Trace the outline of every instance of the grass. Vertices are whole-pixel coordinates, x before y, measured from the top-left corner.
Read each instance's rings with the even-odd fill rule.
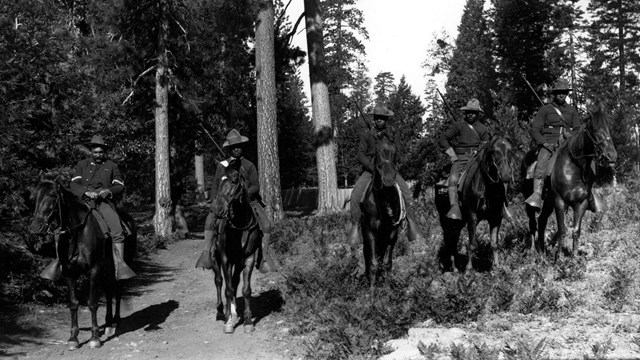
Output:
[[[483,319],[494,317],[547,317],[556,321],[585,316],[577,314],[594,313],[585,322],[608,322],[597,314],[640,310],[637,257],[640,253],[640,246],[635,240],[640,227],[637,222],[640,211],[640,188],[634,183],[614,189],[605,187],[603,194],[612,210],[601,216],[588,213],[585,218],[580,244],[583,254],[572,258],[545,258],[529,252],[525,231],[526,218],[523,211],[516,209],[517,224],[504,224],[499,248],[502,264],[489,272],[476,272],[462,276],[440,272],[436,255],[440,244],[440,232],[432,202],[418,202],[419,223],[428,240],[421,244],[408,243],[402,234],[399,242],[392,275],[371,293],[362,276],[362,253],[352,254],[346,243],[347,214],[282,220],[276,227],[277,248],[288,260],[283,273],[286,279],[284,294],[286,300],[285,315],[294,322],[292,334],[306,336],[307,359],[374,359],[389,351],[384,345],[388,340],[403,337],[412,326],[430,320],[443,327],[464,326],[483,323]],[[512,349],[498,349],[511,359],[544,359],[549,344],[545,340],[531,340],[512,343]],[[450,357],[464,359],[495,358],[495,349],[474,344],[472,348],[450,347]],[[598,359],[611,350],[601,341],[587,356]],[[422,344],[420,351],[425,358],[433,358],[444,349]],[[480,226],[480,242],[488,242],[487,229]]]

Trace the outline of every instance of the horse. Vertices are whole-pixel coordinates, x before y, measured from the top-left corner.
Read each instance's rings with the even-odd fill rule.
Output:
[[[473,271],[472,257],[477,247],[477,239],[476,228],[480,221],[485,220],[489,223],[492,258],[492,263],[495,267],[499,262],[497,249],[499,232],[503,218],[503,208],[506,203],[506,192],[508,184],[513,181],[513,173],[512,169],[514,160],[513,145],[509,139],[499,136],[493,136],[490,140],[482,145],[474,156],[468,161],[466,172],[459,185],[459,197],[461,205],[462,220],[454,220],[446,217],[450,205],[446,186],[435,189],[436,193],[434,197],[439,216],[440,223],[443,230],[443,242],[439,251],[440,264],[443,272],[460,270]],[[458,253],[458,243],[461,232],[466,224],[468,232],[469,244],[466,258]]]
[[[610,135],[608,114],[600,103],[591,112],[583,124],[572,136],[557,149],[550,174],[545,180],[542,197],[543,203],[540,213],[536,219],[537,209],[526,204],[526,210],[529,220],[529,234],[531,249],[535,249],[540,253],[546,253],[545,238],[545,232],[548,218],[555,209],[557,224],[557,230],[552,239],[552,244],[560,244],[564,255],[572,256],[577,247],[581,231],[582,219],[588,209],[595,211],[594,204],[590,199],[593,195],[593,186],[596,176],[593,169],[597,171],[612,171],[617,158],[617,154]],[[536,151],[532,148],[523,159],[521,170],[523,180],[521,191],[526,198],[533,193],[533,179],[526,179],[528,170],[536,159]],[[570,249],[565,246],[564,239],[567,232],[567,227],[565,223],[565,214],[570,207],[573,211],[573,221],[570,227],[573,242]]]
[[[397,240],[399,227],[405,218],[404,201],[399,187],[396,182],[397,171],[395,166],[396,154],[395,143],[384,137],[377,142],[373,163],[374,167],[371,182],[366,191],[361,205],[362,213],[360,224],[363,241],[363,250],[365,266],[365,274],[371,289],[384,273],[391,271],[392,266],[393,250]]]
[[[75,285],[80,275],[88,274],[89,284],[88,306],[91,313],[91,329],[92,335],[88,343],[90,348],[98,348],[102,346],[97,318],[101,290],[105,292],[106,300],[105,335],[115,336],[120,320],[120,306],[122,295],[122,286],[116,279],[110,238],[106,238],[97,220],[92,214],[92,209],[80,200],[57,180],[42,180],[34,192],[35,206],[33,218],[29,226],[30,233],[42,239],[51,238],[51,234],[58,238],[56,249],[62,269],[62,274],[68,289],[71,320],[71,335],[67,342],[70,350],[79,348],[78,334],[80,329],[78,325],[78,313],[79,303],[76,293]],[[132,232],[125,237],[126,259],[136,242],[136,226],[133,218],[124,212],[120,212],[123,220]],[[35,244],[34,249],[37,251],[47,244],[45,240]],[[112,305],[115,297],[115,313]]]
[[[232,334],[239,320],[237,312],[236,295],[241,273],[243,277],[243,285],[242,292],[244,300],[244,333],[255,331],[251,309],[251,277],[261,243],[262,235],[258,221],[253,211],[249,195],[245,187],[245,180],[239,171],[240,161],[232,160],[225,169],[224,175],[219,185],[219,190],[214,203],[214,213],[218,219],[218,234],[216,238],[216,248],[214,252],[214,271],[218,302],[217,306],[218,312],[224,307],[224,333]],[[222,307],[221,289],[222,285],[222,274],[224,276],[226,301]]]

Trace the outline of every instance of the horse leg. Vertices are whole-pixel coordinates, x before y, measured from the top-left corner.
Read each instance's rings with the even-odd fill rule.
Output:
[[[71,320],[71,324],[70,337],[68,340],[68,346],[69,350],[74,350],[79,348],[78,334],[79,334],[78,318],[78,314],[79,302],[76,295],[75,284],[75,279],[69,276],[65,276],[65,281],[66,281],[69,294],[69,305]]]
[[[548,221],[549,216],[550,216],[554,209],[552,201],[545,199],[540,214],[538,218],[537,237],[536,248],[539,254],[546,254],[547,250],[545,244],[545,240],[546,228]]]
[[[389,243],[387,246],[385,253],[386,254],[386,258],[384,264],[384,272],[386,273],[390,273],[392,269],[393,261],[393,252],[395,244],[397,240],[398,232],[397,228],[394,228],[391,232],[389,236]]]
[[[498,249],[498,242],[499,232],[501,225],[501,218],[499,218],[489,222],[490,228],[490,237],[492,256],[492,268],[499,266]]]
[[[473,256],[477,249],[477,241],[475,232],[477,224],[477,217],[474,213],[473,215],[469,216],[469,220],[467,224],[469,243],[468,252],[467,250],[468,256],[468,260],[465,271],[468,272],[473,272]]]
[[[565,256],[572,256],[573,248],[570,249],[566,247],[564,239],[567,231],[565,221],[565,203],[560,196],[556,196],[554,200],[554,204],[557,222],[557,231],[554,237],[554,242],[558,244],[559,249],[563,252]]]
[[[105,328],[105,335],[109,337],[115,335],[120,321],[120,308],[122,293],[121,284],[115,280],[115,276],[107,279],[107,286],[105,287],[106,305]],[[115,297],[115,316],[113,310],[113,300]]]
[[[573,223],[571,229],[572,234],[573,246],[574,251],[577,251],[578,247],[578,242],[581,232],[581,223],[584,215],[588,207],[588,200],[586,200],[573,206]]]
[[[90,348],[99,348],[102,346],[100,338],[100,329],[98,325],[97,316],[97,312],[99,305],[99,297],[100,295],[99,290],[101,283],[99,276],[100,276],[100,270],[97,266],[91,269],[90,276],[90,285],[88,305],[91,315],[91,329],[92,335],[88,344]]]
[[[255,329],[252,317],[251,306],[250,307],[252,290],[251,285],[251,277],[255,262],[256,254],[255,252],[246,258],[244,262],[243,277],[243,285],[242,292],[244,300],[245,305],[244,310],[244,332],[246,333],[253,332]]]
[[[235,295],[236,291],[233,282],[233,276],[232,271],[233,265],[224,253],[222,257],[225,285],[225,295],[226,303],[224,307],[225,311],[225,316],[224,333],[230,334],[234,332],[234,328],[238,321],[236,306]]]
[[[220,254],[216,251],[214,254],[214,258],[216,262],[213,266],[214,280],[215,285],[216,289],[217,300],[216,307],[216,320],[225,320],[225,311],[222,299],[222,292],[223,276],[221,267],[221,263]]]
[[[536,242],[538,224],[536,218],[536,213],[535,208],[525,203],[525,207],[529,222],[529,232],[530,248],[531,252],[537,251],[539,254],[545,250],[542,248],[540,248]]]
[[[374,260],[374,248],[375,240],[374,242],[372,231],[363,226],[361,230],[362,230],[363,240],[363,250],[365,270],[365,276],[371,288],[373,288],[375,279],[372,275],[372,267],[375,268],[373,264]]]

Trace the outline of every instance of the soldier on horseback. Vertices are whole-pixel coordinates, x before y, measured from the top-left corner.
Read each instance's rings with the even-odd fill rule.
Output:
[[[376,149],[376,142],[383,137],[387,137],[389,140],[393,141],[387,129],[387,123],[394,114],[384,103],[377,103],[374,108],[373,113],[374,129],[371,131],[364,132],[360,139],[358,150],[358,160],[362,165],[362,172],[355,184],[350,197],[351,227],[348,237],[348,241],[351,246],[356,246],[360,243],[359,226],[361,215],[361,210],[360,205],[366,189],[372,178],[373,168],[373,159]],[[399,173],[397,174],[396,181],[401,190],[406,206],[407,236],[408,240],[412,241],[425,238],[419,232],[415,223],[414,218],[412,200],[412,195],[407,184]]]
[[[526,203],[535,208],[540,209],[542,205],[542,201],[541,197],[544,184],[545,177],[549,174],[552,156],[556,149],[576,130],[580,127],[581,123],[579,115],[576,109],[571,105],[567,103],[566,99],[571,89],[567,80],[563,79],[559,79],[551,90],[552,99],[551,103],[543,105],[536,114],[530,129],[530,134],[538,149],[537,162],[534,174],[534,193],[525,200]]]
[[[483,116],[484,112],[480,105],[479,100],[473,98],[468,101],[466,106],[460,108],[464,114],[464,120],[452,123],[442,135],[439,140],[439,144],[441,148],[450,158],[452,164],[449,177],[448,186],[448,192],[450,204],[450,210],[445,217],[456,220],[462,220],[458,197],[458,185],[462,171],[466,168],[467,163],[472,156],[476,153],[481,144],[489,140],[491,136],[487,127],[480,121]],[[512,217],[510,210],[505,205],[503,211],[507,219]]]
[[[260,199],[260,185],[258,179],[258,173],[254,164],[250,161],[243,157],[243,146],[249,139],[239,133],[236,129],[232,129],[228,134],[223,145],[229,152],[231,158],[218,163],[212,185],[211,192],[211,198],[215,199],[217,195],[220,182],[225,172],[225,167],[229,165],[232,160],[239,161],[241,165],[239,170],[245,181],[245,186],[250,198],[251,206],[255,215],[258,220],[260,228],[263,234],[262,239],[261,254],[257,257],[260,260],[256,266],[261,272],[265,273],[279,270],[279,266],[275,259],[270,256],[270,234],[273,223],[266,214]],[[204,233],[205,247],[196,264],[196,267],[201,267],[205,269],[213,269],[213,255],[215,248],[215,239],[217,235],[217,220],[214,213],[214,202],[206,219]]]
[[[97,219],[106,225],[106,235],[110,236],[114,247],[112,250],[116,273],[116,280],[132,278],[135,274],[124,261],[124,232],[120,217],[117,213],[113,199],[124,192],[124,181],[116,163],[106,157],[106,152],[112,148],[104,142],[102,136],[94,135],[90,142],[85,144],[91,152],[91,157],[82,160],[77,163],[73,171],[71,181],[71,191],[80,199],[98,212]],[[60,269],[59,259],[55,259],[42,274],[43,277],[53,280],[57,279]]]

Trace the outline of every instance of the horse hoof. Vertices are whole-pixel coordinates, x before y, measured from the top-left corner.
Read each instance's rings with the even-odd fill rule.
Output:
[[[79,348],[79,342],[76,340],[69,340],[68,343],[68,350],[72,350],[71,351],[75,350]]]
[[[235,328],[235,326],[239,321],[238,316],[236,315],[231,315],[224,325],[224,333],[229,334],[233,333]]]
[[[108,336],[114,336],[116,333],[116,327],[106,327],[105,330],[105,335]]]
[[[233,334],[234,332],[234,325],[232,324],[225,324],[224,327],[224,333],[227,334]]]
[[[244,328],[244,332],[246,333],[250,333],[255,331],[255,326],[253,325],[245,325]]]
[[[102,345],[100,340],[98,339],[91,339],[88,344],[90,348],[94,349],[96,348],[100,348]]]

